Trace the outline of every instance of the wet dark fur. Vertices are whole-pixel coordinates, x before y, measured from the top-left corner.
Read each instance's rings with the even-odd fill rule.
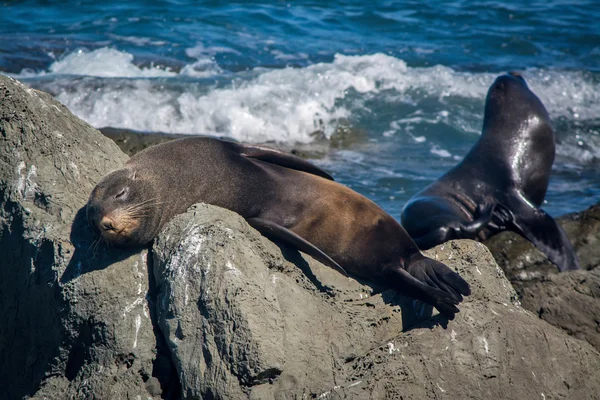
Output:
[[[404,207],[401,218],[404,227],[422,249],[427,249],[451,239],[464,238],[483,240],[503,230],[511,230],[520,234],[535,244],[542,251],[562,270],[579,268],[571,245],[560,227],[540,208],[545,196],[555,155],[554,133],[546,109],[519,74],[512,73],[497,78],[488,91],[481,137],[460,163],[436,181],[415,195]]]

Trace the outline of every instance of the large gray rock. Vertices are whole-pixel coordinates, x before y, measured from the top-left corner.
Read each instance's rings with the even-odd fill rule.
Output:
[[[121,398],[152,397],[146,388],[155,381],[152,377],[156,343],[147,296],[148,291],[147,252],[129,254],[109,252],[94,243],[83,217],[82,209],[93,186],[102,176],[122,165],[127,158],[114,143],[73,115],[62,105],[46,94],[29,88],[12,79],[0,75],[0,249],[0,398],[16,399],[28,396],[52,399],[79,398]]]
[[[296,251],[275,245],[250,228],[239,215],[201,204],[170,222],[151,250],[124,252],[97,245],[85,221],[82,209],[93,186],[103,175],[121,166],[126,158],[112,142],[68,112],[64,107],[46,95],[0,75],[0,320],[0,390],[3,398],[73,399],[224,398],[407,398],[597,398],[600,391],[600,355],[590,346],[551,326],[517,305],[515,292],[484,246],[470,241],[451,242],[427,252],[460,272],[472,285],[473,295],[465,300],[455,321],[449,323],[439,316],[429,318],[431,309],[390,291],[382,292],[343,276]]]
[[[298,398],[398,398],[411,399],[434,398],[600,398],[600,355],[588,344],[569,337],[519,306],[513,289],[485,246],[472,241],[455,241],[432,249],[428,255],[448,264],[469,281],[474,293],[463,303],[455,321],[447,323],[440,317],[425,320],[410,328],[405,322],[413,302],[390,291],[376,293],[371,289],[285,247],[279,248],[252,229],[236,214],[204,205],[198,205],[169,223],[154,246],[154,268],[157,285],[157,309],[158,323],[166,338],[182,384],[182,392],[189,398],[242,398],[271,399]]]
[[[583,270],[558,273],[558,268],[554,265],[538,250],[530,242],[511,232],[505,232],[495,236],[486,242],[498,263],[504,270],[520,297],[524,308],[528,309],[546,321],[565,330],[576,337],[588,341],[600,351],[600,205],[595,205],[582,212],[574,213],[558,218],[558,222],[563,228],[573,245]]]
[[[541,281],[533,282],[523,290],[522,302],[524,307],[534,312],[541,318],[551,324],[563,329],[568,333],[593,345],[596,349],[600,350],[600,267],[590,271],[575,271],[558,274],[553,274]]]

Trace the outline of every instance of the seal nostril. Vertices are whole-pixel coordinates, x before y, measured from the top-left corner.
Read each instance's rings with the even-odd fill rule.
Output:
[[[115,229],[111,220],[105,217],[101,220],[100,225],[102,229],[102,230],[107,231],[111,230],[115,230]]]

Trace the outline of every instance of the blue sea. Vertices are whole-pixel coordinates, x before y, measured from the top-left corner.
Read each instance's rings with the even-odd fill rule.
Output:
[[[334,174],[336,179],[377,202],[398,220],[401,208],[411,196],[460,161],[480,135],[486,91],[498,74],[519,69],[549,111],[557,133],[557,155],[544,209],[555,215],[583,209],[600,201],[600,5],[598,1],[368,1],[269,1],[257,2],[177,1],[5,1],[0,2],[0,71],[52,94],[74,113],[97,128],[110,127],[140,131],[227,136],[242,141],[313,147],[325,154],[314,161]]]

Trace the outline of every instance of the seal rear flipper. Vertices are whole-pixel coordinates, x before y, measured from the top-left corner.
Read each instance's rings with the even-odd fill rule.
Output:
[[[246,157],[278,165],[287,168],[305,172],[322,177],[329,180],[334,180],[332,176],[325,171],[311,163],[301,158],[286,152],[271,148],[261,146],[235,143],[231,143],[239,148],[237,149],[241,155]]]
[[[514,217],[512,223],[508,228],[518,233],[530,241],[541,251],[562,271],[580,269],[577,257],[569,240],[561,227],[557,224],[555,220],[543,210],[535,207],[525,201],[520,197],[516,196],[509,201],[509,207]]]
[[[454,319],[454,315],[460,310],[456,306],[463,300],[463,296],[470,295],[470,288],[467,282],[458,274],[440,262],[421,256],[409,264],[407,271],[399,266],[387,268],[384,273],[384,277],[385,283],[393,286],[393,288],[402,293],[432,305],[443,315],[450,320]]]
[[[311,256],[322,263],[337,270],[339,272],[346,276],[348,276],[347,272],[335,261],[321,250],[295,233],[284,227],[266,219],[258,218],[248,218],[247,221],[250,225],[264,235],[271,238],[282,241]]]

